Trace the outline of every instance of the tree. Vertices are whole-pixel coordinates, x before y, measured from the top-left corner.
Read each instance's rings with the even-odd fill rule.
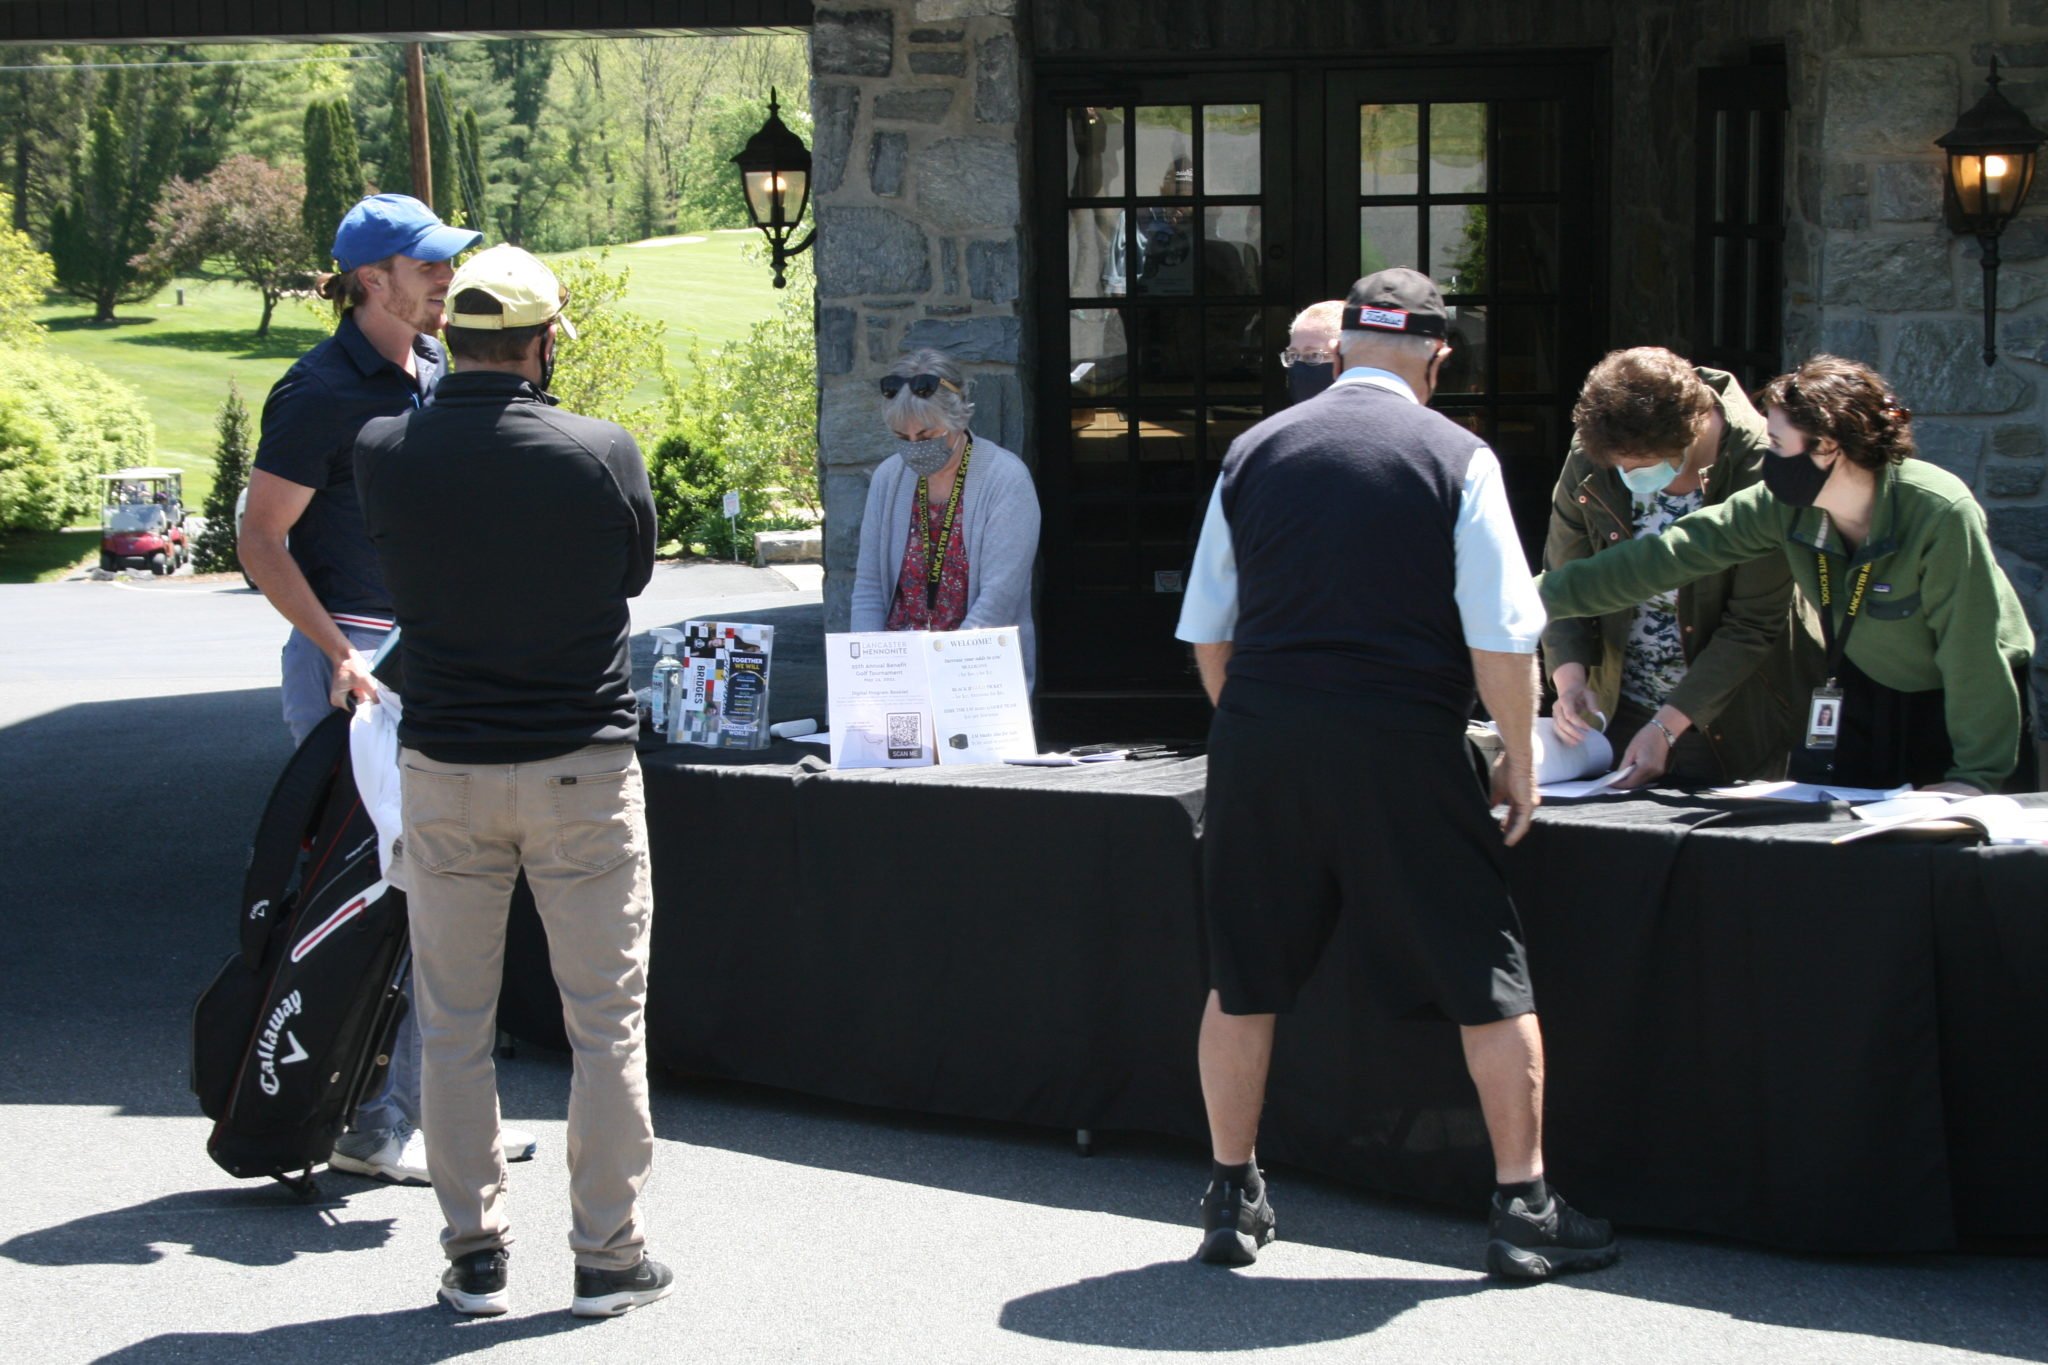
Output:
[[[465,225],[475,227],[489,222],[487,189],[481,166],[481,134],[476,113],[472,107],[463,106],[457,132],[457,160]]]
[[[60,290],[94,305],[94,322],[113,321],[115,307],[149,298],[169,279],[168,268],[148,254],[152,241],[151,219],[181,141],[184,77],[168,70],[143,74],[109,73],[93,111],[74,174],[70,202],[52,218],[50,252]]]
[[[545,39],[517,39],[488,44],[496,75],[509,91],[510,119],[505,140],[503,165],[513,188],[511,198],[500,214],[500,235],[505,242],[524,245],[533,226],[532,219],[538,208],[531,173],[540,159],[536,154],[547,107],[548,88],[554,65],[556,45]]]
[[[236,383],[231,379],[227,398],[218,415],[214,483],[204,507],[205,526],[194,545],[195,568],[201,572],[232,572],[238,568],[236,518],[236,504],[248,477],[251,456],[249,415]]]
[[[182,269],[205,279],[234,279],[251,285],[263,299],[263,311],[257,335],[266,338],[277,300],[306,279],[307,244],[301,215],[305,192],[297,171],[273,168],[253,156],[236,155],[197,183],[174,178],[160,200],[153,223],[157,241],[140,265],[169,274]]]
[[[362,197],[364,184],[355,130],[345,95],[329,100],[315,102],[307,107],[304,123],[305,190],[300,219],[311,250],[310,260],[325,265],[334,233],[345,214]]]
[[[29,312],[41,304],[54,279],[49,257],[36,249],[28,236],[11,227],[12,197],[0,191],[0,344],[27,345],[39,343],[44,334]]]
[[[445,222],[455,222],[463,200],[457,170],[457,141],[456,126],[445,75],[437,70],[429,74],[427,85],[428,102],[429,156],[435,214]]]

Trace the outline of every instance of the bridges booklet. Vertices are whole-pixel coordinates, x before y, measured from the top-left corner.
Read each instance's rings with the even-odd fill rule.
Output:
[[[831,762],[835,768],[892,767],[993,763],[1037,753],[1019,633],[1013,626],[968,631],[831,633],[826,636],[826,650]]]

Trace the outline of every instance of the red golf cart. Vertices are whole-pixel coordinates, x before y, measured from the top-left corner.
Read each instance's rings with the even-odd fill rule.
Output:
[[[100,568],[111,572],[127,567],[147,568],[160,575],[173,573],[190,558],[182,499],[182,470],[139,466],[98,476],[104,485]]]

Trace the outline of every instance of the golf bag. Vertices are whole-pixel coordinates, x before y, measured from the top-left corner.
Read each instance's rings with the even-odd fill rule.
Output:
[[[381,878],[377,830],[357,792],[349,752],[349,715],[339,710],[319,723],[288,762],[271,795],[252,847],[241,903],[241,949],[227,960],[194,1009],[190,1083],[204,1113],[215,1121],[207,1152],[231,1176],[275,1178],[304,1196],[311,1194],[311,1167],[326,1161],[363,1097],[380,1084],[406,1004],[403,985],[410,958],[405,895]]]

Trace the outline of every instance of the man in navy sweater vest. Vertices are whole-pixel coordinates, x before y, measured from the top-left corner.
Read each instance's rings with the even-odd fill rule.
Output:
[[[1213,1141],[1213,1176],[1202,1206],[1202,1261],[1248,1265],[1276,1227],[1254,1150],[1277,1014],[1290,1010],[1342,914],[1376,1004],[1395,1016],[1447,1018],[1458,1025],[1493,1147],[1496,1177],[1486,1264],[1495,1275],[1528,1280],[1611,1264],[1619,1255],[1610,1225],[1576,1212],[1545,1185],[1541,1140],[1543,1050],[1518,919],[1507,892],[1501,849],[1524,836],[1537,803],[1531,751],[1538,688],[1533,658],[1545,617],[1512,522],[1496,456],[1465,429],[1426,407],[1446,356],[1447,311],[1433,282],[1411,269],[1389,269],[1357,282],[1347,299],[1334,386],[1261,422],[1232,444],[1208,510],[1177,634],[1191,643],[1213,704],[1203,869],[1213,977],[1198,1055]],[[1463,738],[1475,691],[1499,724],[1505,755],[1494,782],[1508,813],[1496,830]]]

